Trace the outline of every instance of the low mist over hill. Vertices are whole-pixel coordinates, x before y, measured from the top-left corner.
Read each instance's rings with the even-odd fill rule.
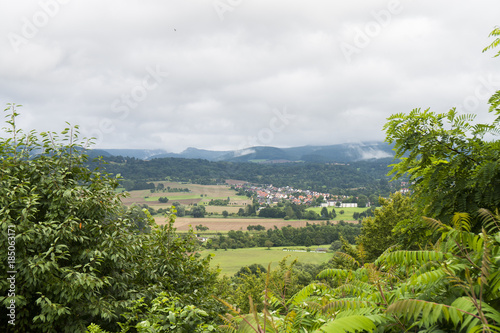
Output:
[[[279,163],[303,161],[305,162],[346,163],[363,160],[393,157],[392,147],[388,144],[383,142],[367,142],[363,143],[349,143],[325,146],[308,146],[285,148],[268,147],[264,146],[254,147],[231,151],[216,151],[193,148],[188,148],[180,153],[170,153],[163,150],[133,149],[112,149],[94,150],[91,155],[132,157],[146,160],[169,157],[181,158],[205,159],[211,161],[252,162],[271,163]]]

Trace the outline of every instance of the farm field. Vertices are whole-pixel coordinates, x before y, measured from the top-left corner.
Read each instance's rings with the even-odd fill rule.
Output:
[[[238,230],[246,231],[248,225],[262,225],[267,229],[276,227],[281,228],[290,225],[294,227],[305,227],[307,222],[308,224],[326,222],[324,221],[289,220],[277,219],[251,218],[198,218],[182,217],[176,219],[174,226],[176,227],[178,231],[185,231],[189,230],[189,226],[195,227],[197,225],[202,225],[208,227],[210,232],[223,232],[233,230],[237,231]],[[162,217],[155,217],[156,224],[166,224],[166,218]]]
[[[149,190],[142,190],[130,191],[128,197],[122,199],[122,203],[128,206],[135,205],[142,205],[146,204],[156,210],[170,207],[173,202],[178,202],[183,205],[203,204],[208,214],[216,214],[215,218],[208,215],[204,218],[178,217],[175,224],[176,229],[181,232],[189,230],[190,226],[194,227],[200,224],[209,228],[209,233],[224,232],[232,230],[241,230],[246,231],[248,225],[262,225],[267,229],[275,227],[280,228],[290,225],[294,227],[305,227],[307,223],[323,223],[326,221],[318,221],[273,219],[253,217],[239,218],[223,218],[221,213],[225,210],[232,214],[237,213],[240,208],[245,208],[246,205],[251,204],[251,200],[245,196],[238,196],[236,192],[231,189],[229,185],[209,185],[187,184],[173,182],[164,181],[160,182],[152,182],[156,185],[162,182],[165,188],[176,188],[183,189],[188,188],[190,192],[157,192],[153,193]],[[367,208],[343,208],[345,213],[342,215],[338,212],[342,209],[336,208],[337,216],[333,221],[343,221],[357,223],[353,218],[352,213],[365,211]],[[229,197],[231,203],[227,206],[209,206],[208,202],[213,199],[227,199]],[[154,217],[157,224],[165,224],[165,217],[158,215]],[[166,203],[161,203],[157,200],[161,197],[166,197],[170,200]],[[321,207],[308,208],[320,214]]]
[[[336,218],[335,218],[331,220],[338,221],[343,220],[347,222],[352,222],[356,219],[353,218],[353,213],[357,212],[360,213],[367,210],[369,207],[365,208],[353,207],[344,207],[346,208],[338,207],[327,207],[328,212],[331,212],[332,208],[336,208],[335,209],[337,215]],[[313,207],[307,209],[315,212],[319,214],[321,213],[322,207]],[[338,213],[342,210],[345,212],[342,214]]]
[[[237,213],[239,210],[239,209],[245,207],[243,206],[212,206],[207,205],[205,208],[207,213],[212,213],[222,215],[222,213],[225,209],[229,214],[233,213]]]
[[[156,181],[155,186],[162,182],[165,188],[188,188],[190,192],[159,192],[151,193],[150,190],[142,190],[130,191],[128,197],[122,199],[123,204],[129,206],[135,204],[139,205],[146,204],[156,209],[169,207],[174,202],[178,202],[183,205],[202,204],[211,208],[209,212],[220,213],[224,210],[230,212],[237,212],[239,208],[243,207],[251,203],[251,200],[245,196],[238,196],[235,191],[231,189],[229,185],[209,185],[187,184],[164,181],[160,182]],[[230,198],[230,206],[208,206],[208,202],[213,199],[226,199]],[[164,204],[158,202],[159,197],[166,197],[169,199],[168,203]]]
[[[290,262],[295,259],[303,263],[320,264],[326,262],[332,257],[332,253],[318,253],[312,252],[318,247],[311,247],[311,252],[305,252],[283,251],[283,247],[272,248],[269,250],[265,247],[258,248],[233,249],[223,250],[206,250],[199,252],[203,257],[213,253],[214,256],[211,262],[212,267],[219,266],[222,275],[233,276],[241,267],[250,265],[255,263],[260,264],[267,269],[270,262],[272,268],[276,267],[283,258],[288,256]],[[330,245],[325,245],[324,247],[328,248]]]

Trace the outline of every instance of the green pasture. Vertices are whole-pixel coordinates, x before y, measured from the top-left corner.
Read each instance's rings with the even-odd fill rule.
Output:
[[[227,251],[220,249],[216,251],[214,249],[201,251],[201,255],[206,256],[210,254],[214,255],[210,265],[213,267],[219,266],[222,275],[232,276],[242,267],[257,263],[267,268],[270,262],[272,267],[276,267],[281,260],[288,256],[289,262],[296,259],[303,263],[320,264],[326,262],[332,257],[332,253],[318,253],[312,252],[319,247],[328,249],[329,245],[324,246],[310,247],[311,252],[303,252],[283,251],[283,247],[276,247],[269,250],[265,247],[237,249],[228,249]],[[295,249],[299,248],[304,249],[303,245],[302,247],[286,247],[290,249]]]
[[[353,213],[357,212],[360,213],[370,208],[368,207],[364,208],[354,207],[327,207],[328,212],[331,212],[332,208],[336,208],[335,209],[337,216],[333,220],[337,221],[344,220],[354,220],[353,215]],[[313,207],[307,209],[315,212],[319,214],[321,214],[322,207]],[[344,210],[344,214],[340,214],[340,210]]]
[[[192,192],[156,192],[152,193],[148,190],[139,190],[129,191],[130,198],[136,198],[146,202],[157,202],[159,197],[167,197],[169,200],[168,205],[171,205],[175,201],[200,199],[199,204],[207,205],[210,200],[218,200],[216,199],[226,200],[229,196],[230,202],[230,206],[244,206],[245,203],[251,203],[251,201],[248,197],[239,195],[233,190],[232,190],[226,185],[207,185],[189,184],[170,182],[162,182],[165,186],[169,186],[173,188],[187,188]],[[156,184],[160,182],[153,182]]]

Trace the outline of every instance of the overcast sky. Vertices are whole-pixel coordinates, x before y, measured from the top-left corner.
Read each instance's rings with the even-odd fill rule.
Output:
[[[478,114],[482,122],[494,118],[487,113],[489,96],[500,87],[500,58],[491,58],[496,52],[480,52],[494,40],[487,35],[500,23],[500,4],[499,0],[471,1],[441,1],[223,0],[80,1],[56,0],[24,1],[0,0],[0,102],[3,106],[9,102],[22,103],[20,123],[24,129],[61,131],[69,123],[80,126],[83,135],[96,137],[96,148],[158,148],[177,153],[188,147],[219,150],[240,149],[258,145],[283,147],[383,140],[382,126],[390,114],[409,111],[419,107],[444,112],[453,107]]]

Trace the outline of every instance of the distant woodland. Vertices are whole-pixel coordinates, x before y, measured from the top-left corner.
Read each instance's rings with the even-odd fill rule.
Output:
[[[269,164],[226,162],[213,162],[199,159],[165,158],[154,159],[147,161],[134,158],[116,157],[105,157],[99,162],[92,162],[89,167],[101,166],[108,172],[112,174],[119,174],[126,180],[140,181],[167,180],[207,185],[225,183],[225,179],[235,179],[258,184],[272,184],[279,187],[289,186],[305,190],[311,190],[341,195],[374,195],[387,197],[392,192],[400,188],[399,181],[390,183],[387,175],[390,170],[388,166],[393,159],[385,159],[361,161],[343,165],[320,163],[291,163]]]

